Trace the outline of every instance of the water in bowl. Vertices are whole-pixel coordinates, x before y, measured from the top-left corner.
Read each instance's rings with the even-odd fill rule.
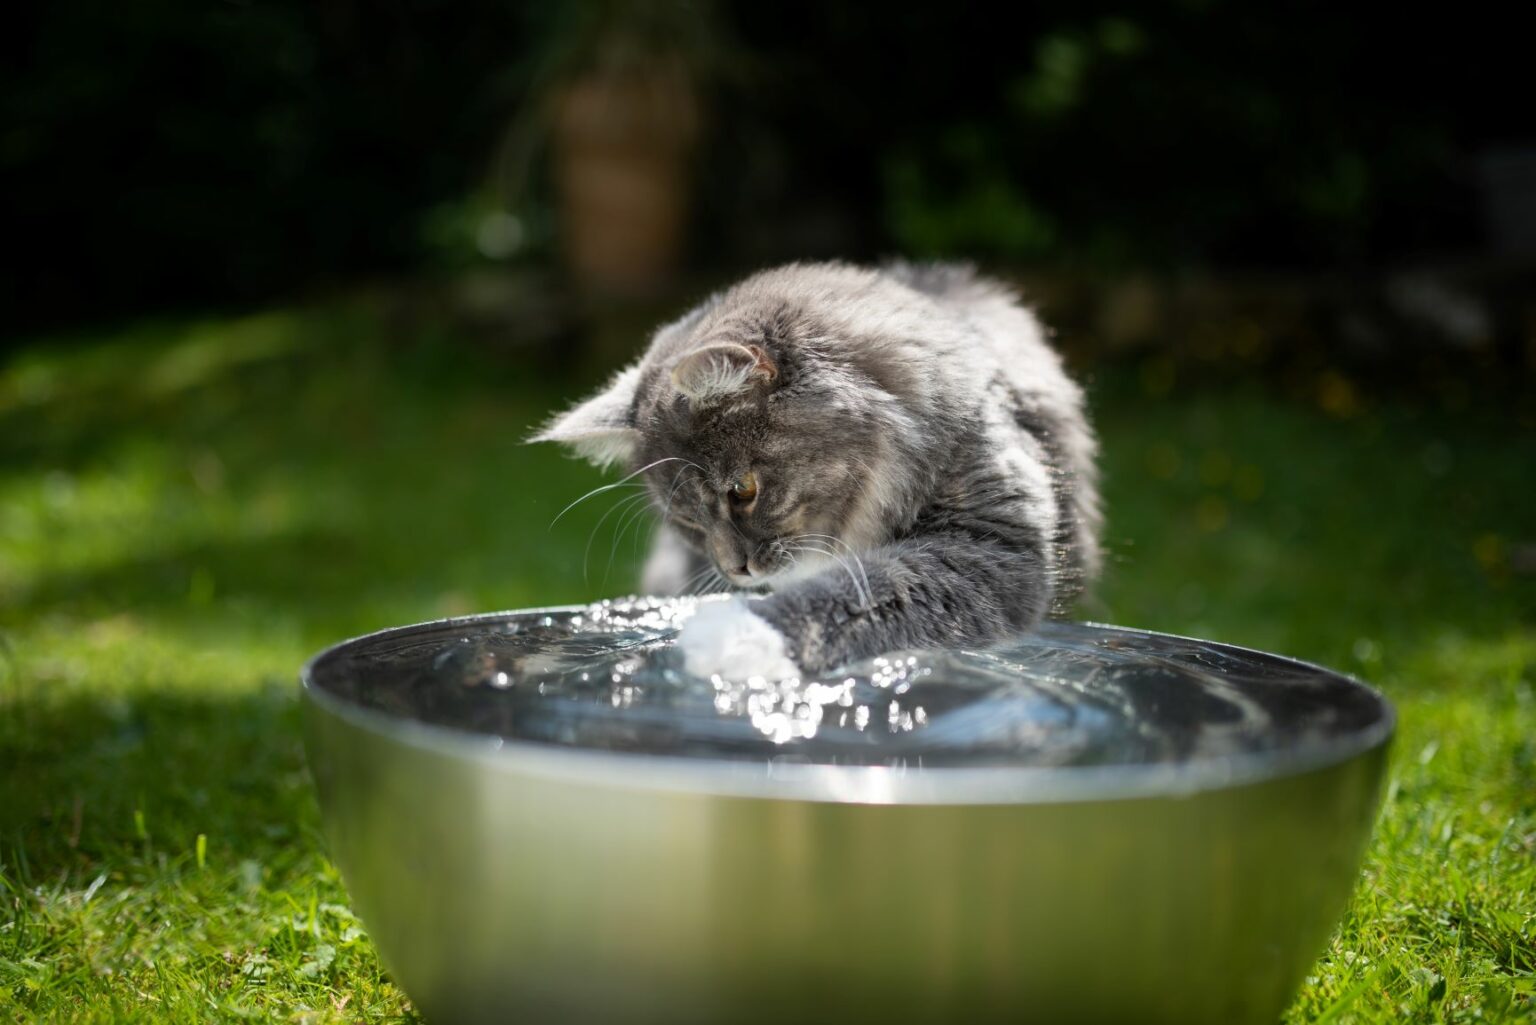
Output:
[[[1170,764],[1270,750],[1302,751],[1368,725],[1380,715],[1375,695],[1333,674],[1283,658],[1207,642],[1108,628],[1052,623],[993,648],[894,653],[805,679],[702,679],[686,673],[672,643],[691,600],[634,599],[600,602],[582,609],[481,618],[381,634],[322,659],[312,668],[315,686],[364,707],[457,730],[533,743],[679,756],[898,767]]]

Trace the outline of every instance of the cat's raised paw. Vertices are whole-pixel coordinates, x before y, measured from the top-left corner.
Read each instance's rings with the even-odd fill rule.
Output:
[[[719,676],[724,679],[743,680],[754,677],[776,680],[800,676],[800,670],[789,656],[785,637],[764,619],[753,612],[749,599],[733,598],[723,602],[704,602],[682,626],[675,645],[683,654],[685,668],[699,677]]]

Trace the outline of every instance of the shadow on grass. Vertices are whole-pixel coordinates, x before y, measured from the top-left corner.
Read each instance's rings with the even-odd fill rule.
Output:
[[[338,529],[307,528],[276,536],[187,541],[144,554],[132,554],[85,569],[51,571],[9,597],[8,606],[16,613],[29,618],[46,616],[52,612],[122,612],[159,619],[208,621],[226,601],[249,601],[302,613],[324,609],[332,615],[347,595],[388,585],[385,574],[368,572],[370,548],[353,533]],[[419,565],[411,577],[422,586],[430,586]]]
[[[196,698],[183,693],[138,691],[128,700],[83,695],[62,700],[23,693],[5,712],[4,744],[0,746],[0,858],[22,882],[87,877],[100,867],[148,866],[162,859],[194,861],[200,835],[205,838],[206,858],[224,863],[252,860],[261,872],[282,874],[301,855],[313,854],[318,816],[301,750],[296,683],[272,680],[253,692]]]
[[[308,646],[403,622],[510,606],[560,604],[633,591],[650,518],[639,521],[615,544],[612,530],[621,520],[615,516],[594,533],[590,523],[574,516],[556,532],[513,524],[499,537],[482,515],[467,518],[458,534],[439,512],[413,535],[409,525],[389,530],[319,526],[299,527],[264,537],[166,538],[153,552],[129,551],[94,565],[45,571],[5,596],[4,606],[14,622],[43,624],[71,620],[83,626],[120,619],[146,637],[216,646],[245,642],[265,628],[297,633]],[[584,578],[580,568],[587,536],[593,536],[590,573]],[[15,642],[20,647],[34,645],[37,639],[23,632]],[[597,507],[587,520],[599,518],[606,507]]]

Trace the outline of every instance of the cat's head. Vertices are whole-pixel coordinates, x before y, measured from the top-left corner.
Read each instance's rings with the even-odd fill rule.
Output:
[[[643,359],[621,372],[597,394],[551,421],[534,439],[564,442],[598,465],[618,464],[646,483],[659,513],[734,586],[754,589],[818,568],[885,539],[893,506],[903,498],[898,403],[855,367],[835,361],[814,344],[815,326],[778,308],[769,316],[693,316],[662,330]]]

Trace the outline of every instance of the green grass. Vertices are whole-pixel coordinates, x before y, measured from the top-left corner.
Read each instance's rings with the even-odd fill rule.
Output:
[[[298,737],[293,676],[306,654],[347,634],[463,611],[579,600],[631,587],[637,545],[599,530],[585,580],[579,566],[602,507],[578,509],[549,530],[554,513],[598,478],[555,452],[518,443],[530,425],[581,388],[544,381],[527,360],[477,357],[468,342],[423,328],[385,325],[360,310],[332,308],[201,323],[167,323],[20,350],[0,374],[0,1021],[413,1021],[407,1000],[383,971],[324,852]],[[1105,445],[1111,566],[1090,617],[1211,637],[1330,662],[1382,685],[1403,715],[1385,810],[1349,913],[1289,1015],[1291,1021],[1534,1021],[1536,965],[1536,579],[1517,572],[1536,533],[1536,441],[1508,415],[1367,405],[1345,420],[1241,390],[1151,398],[1129,373],[1109,372],[1093,387]]]

